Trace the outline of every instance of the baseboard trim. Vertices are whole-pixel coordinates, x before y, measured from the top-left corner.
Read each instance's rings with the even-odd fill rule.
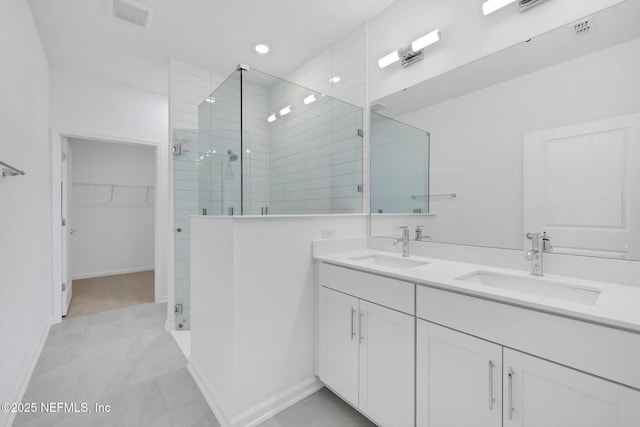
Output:
[[[71,280],[78,280],[92,278],[107,276],[140,272],[155,270],[154,266],[148,266],[146,267],[140,267],[109,271],[101,272],[88,273],[84,274],[74,275]]]
[[[315,376],[292,387],[232,418],[224,411],[220,404],[220,400],[216,396],[208,382],[201,374],[196,365],[190,360],[187,367],[210,407],[222,427],[254,427],[321,389],[323,385]]]
[[[23,381],[17,388],[13,396],[15,397],[10,402],[21,402],[27,389],[36,366],[45,344],[51,327],[50,323],[46,323],[42,331],[38,345],[34,353],[32,354],[23,376]],[[17,414],[18,413],[6,412],[0,412],[0,426],[5,427],[10,427],[13,423]]]
[[[253,427],[258,425],[321,389],[323,386],[317,378],[313,377],[286,390],[281,393],[246,411],[234,418],[234,427],[244,426],[249,427]]]
[[[213,391],[209,386],[208,382],[201,373],[197,366],[190,359],[187,364],[187,368],[205,398],[221,427],[233,427],[231,419],[223,410],[219,402],[220,402]]]

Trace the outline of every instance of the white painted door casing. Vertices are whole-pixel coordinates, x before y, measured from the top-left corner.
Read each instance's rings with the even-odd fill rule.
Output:
[[[72,296],[72,272],[71,245],[73,230],[71,223],[72,221],[71,215],[72,197],[72,151],[67,138],[63,138],[62,143],[63,150],[61,159],[62,165],[62,175],[61,194],[62,216],[63,220],[62,227],[62,282],[64,286],[62,293],[62,315],[65,316],[68,312]]]

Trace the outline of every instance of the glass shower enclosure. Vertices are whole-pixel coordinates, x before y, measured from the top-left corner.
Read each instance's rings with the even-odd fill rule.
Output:
[[[198,105],[198,128],[175,130],[173,136],[173,161],[175,221],[175,275],[176,329],[190,329],[190,215],[293,215],[362,213],[363,127],[363,110],[359,107],[253,69],[241,66]]]

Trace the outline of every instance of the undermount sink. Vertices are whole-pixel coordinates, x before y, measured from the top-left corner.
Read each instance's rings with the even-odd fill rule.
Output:
[[[399,269],[408,269],[423,266],[429,264],[429,262],[422,261],[414,259],[397,257],[384,255],[367,255],[358,257],[350,258],[354,261],[359,261],[368,264],[394,268]]]
[[[475,271],[475,272],[456,278],[466,282],[477,283],[497,288],[512,290],[529,294],[589,305],[594,305],[600,294],[600,290],[595,288],[582,287],[574,286],[534,277],[526,277],[483,271]]]

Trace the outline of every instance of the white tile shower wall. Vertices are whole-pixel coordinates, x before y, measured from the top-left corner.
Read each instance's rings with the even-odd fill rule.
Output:
[[[356,133],[362,126],[362,109],[347,103],[317,94],[315,102],[305,105],[302,99],[311,94],[309,90],[285,82],[274,85],[270,92],[271,111],[276,112],[289,105],[293,111],[270,124],[271,212],[275,214],[342,213],[362,213],[362,193],[358,191],[358,185],[362,183],[362,138]]]
[[[361,113],[355,113],[348,107],[332,109],[329,103],[312,109],[303,120],[299,115],[298,124],[292,116],[286,127],[283,120],[272,129],[271,161],[272,165],[271,200],[272,213],[350,213],[363,211],[363,193],[358,191],[358,186],[366,181],[367,167],[367,154],[364,150],[368,135],[364,139],[355,135],[357,128],[366,129],[367,118]],[[367,114],[366,25],[364,24],[353,31],[307,61],[286,76],[287,80],[313,90],[359,107]],[[273,111],[286,105],[285,99],[295,99],[304,107],[301,101],[309,93],[287,94],[280,93],[282,106],[274,103]],[[284,162],[290,162],[287,170],[278,169]],[[337,83],[330,80],[337,77],[341,79]],[[272,99],[278,99],[273,93]]]
[[[304,63],[285,77],[286,80],[317,91],[363,108],[366,104],[366,52],[367,48],[366,39],[366,26],[363,24],[350,33]],[[334,83],[329,80],[335,77],[339,77],[341,81]]]
[[[190,252],[190,215],[198,214],[199,182],[199,168],[196,156],[200,136],[198,132],[198,105],[223,81],[224,76],[171,59],[170,65],[169,100],[169,120],[171,144],[177,143],[176,138],[191,140],[190,152],[183,157],[175,157],[171,158],[170,179],[171,205],[170,210],[172,218],[170,222],[173,226],[172,233],[175,237],[169,251],[169,320],[172,328],[180,322],[184,328],[190,328],[190,279],[189,274]],[[182,314],[175,317],[172,308],[175,303],[182,304]],[[182,232],[177,232],[177,228],[181,228]]]
[[[269,149],[270,143],[269,124],[265,119],[270,113],[270,108],[268,100],[269,94],[268,89],[257,85],[244,83],[243,88],[243,129],[244,127],[242,154],[245,169],[244,180],[245,214],[258,215],[262,213],[262,207],[269,207],[270,199],[269,193],[270,177],[270,156]]]

